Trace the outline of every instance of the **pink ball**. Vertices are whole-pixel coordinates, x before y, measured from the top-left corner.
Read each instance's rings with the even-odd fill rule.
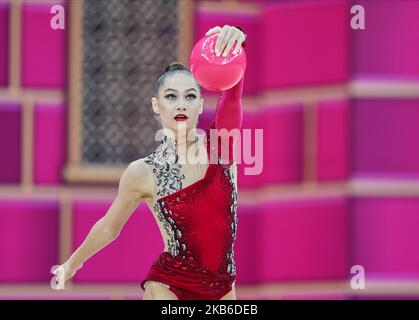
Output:
[[[238,54],[233,54],[236,44],[231,48],[229,54],[225,57],[222,56],[218,57],[215,54],[215,47],[218,35],[219,33],[208,36],[206,36],[198,41],[194,47],[190,55],[190,68],[192,73],[199,84],[206,89],[212,91],[223,91],[231,88],[241,80],[246,68],[246,54],[243,48],[240,48]]]

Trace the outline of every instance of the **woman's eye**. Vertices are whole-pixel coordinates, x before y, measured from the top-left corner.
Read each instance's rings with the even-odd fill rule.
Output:
[[[192,94],[190,94],[186,97],[192,97],[189,99],[195,99],[196,97],[196,95]]]
[[[172,97],[176,97],[176,96],[172,94],[169,94],[165,96],[167,99],[171,99]]]

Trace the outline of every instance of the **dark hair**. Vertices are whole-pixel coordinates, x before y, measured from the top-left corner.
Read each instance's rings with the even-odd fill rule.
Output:
[[[168,75],[171,75],[175,73],[182,73],[187,74],[192,76],[192,74],[185,65],[184,65],[180,62],[171,62],[166,68],[164,72],[159,78],[156,82],[154,90],[154,96],[157,97],[160,88],[163,84]],[[200,94],[201,93],[199,85],[197,84],[198,89]]]

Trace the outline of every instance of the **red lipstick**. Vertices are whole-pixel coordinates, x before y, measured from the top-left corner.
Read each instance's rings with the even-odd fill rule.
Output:
[[[178,114],[173,118],[177,121],[185,121],[189,118],[184,114]]]

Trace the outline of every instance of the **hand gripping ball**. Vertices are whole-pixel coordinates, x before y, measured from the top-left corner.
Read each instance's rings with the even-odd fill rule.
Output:
[[[218,35],[217,33],[209,36],[206,36],[198,41],[194,47],[190,55],[190,68],[193,75],[199,84],[206,89],[212,91],[223,91],[231,88],[241,80],[246,68],[246,54],[243,48],[240,48],[238,53],[234,55],[235,44],[225,58],[221,54],[218,58],[215,53],[215,47]]]

